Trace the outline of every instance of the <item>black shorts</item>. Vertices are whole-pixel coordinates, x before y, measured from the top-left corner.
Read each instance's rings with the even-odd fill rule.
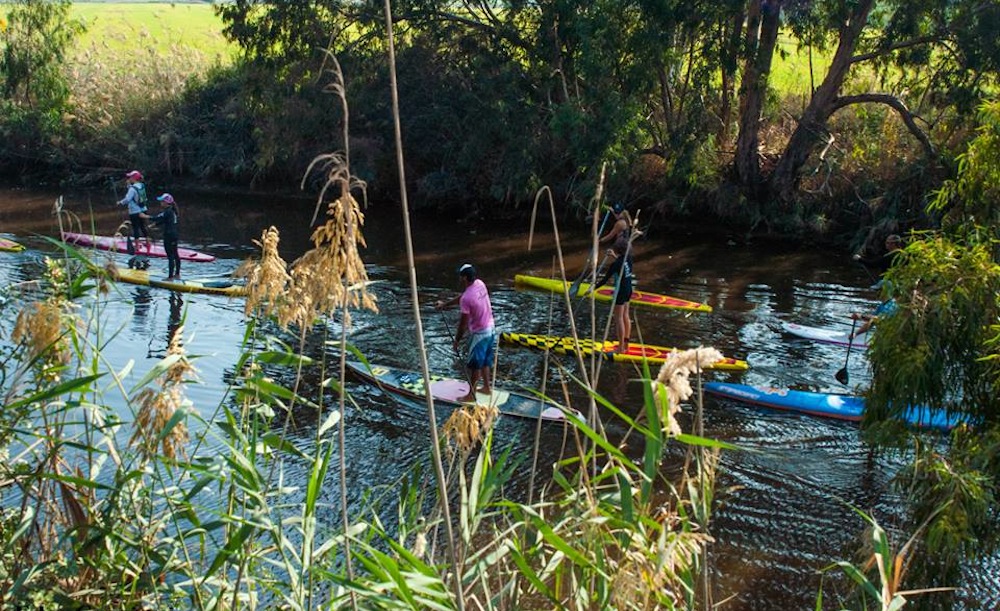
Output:
[[[146,221],[138,214],[130,214],[129,218],[132,229],[132,236],[137,239],[141,237],[148,237],[149,235]]]

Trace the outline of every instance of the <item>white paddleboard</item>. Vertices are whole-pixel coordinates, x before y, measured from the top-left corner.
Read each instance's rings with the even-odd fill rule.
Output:
[[[838,345],[846,347],[850,344],[853,348],[867,348],[868,343],[869,331],[856,336],[853,341],[849,340],[849,330],[842,330],[812,327],[794,323],[784,322],[782,325],[785,332],[798,337],[818,342]],[[857,324],[860,326],[861,322]]]

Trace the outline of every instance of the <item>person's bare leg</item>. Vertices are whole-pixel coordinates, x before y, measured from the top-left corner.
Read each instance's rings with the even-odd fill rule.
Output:
[[[492,393],[491,380],[490,367],[486,366],[480,370],[480,375],[483,381],[483,388],[482,392],[487,395],[489,395]]]
[[[480,370],[476,369],[469,369],[469,392],[458,400],[461,402],[476,402],[476,389],[480,375]]]
[[[616,332],[618,341],[617,352],[621,353],[625,351],[627,347],[627,339],[625,333],[625,327],[622,316],[624,306],[620,305],[615,305],[613,308],[613,315],[615,322]]]
[[[628,303],[621,305],[622,311],[621,315],[622,331],[621,340],[622,352],[628,352],[629,347],[631,327],[631,323]]]

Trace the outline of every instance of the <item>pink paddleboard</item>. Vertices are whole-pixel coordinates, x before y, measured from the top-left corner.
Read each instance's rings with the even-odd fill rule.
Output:
[[[91,247],[118,253],[128,253],[127,238],[118,236],[98,236],[80,233],[68,232],[62,232],[61,237],[64,242]],[[153,242],[148,252],[144,240],[134,241],[136,255],[165,258],[166,253],[161,243]],[[179,255],[182,260],[197,262],[210,262],[215,260],[216,256],[185,248],[178,248]]]

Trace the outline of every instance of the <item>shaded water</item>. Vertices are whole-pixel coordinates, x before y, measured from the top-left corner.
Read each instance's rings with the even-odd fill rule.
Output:
[[[731,597],[726,609],[813,609],[823,567],[837,560],[853,560],[865,524],[846,504],[871,512],[886,526],[902,517],[898,501],[889,486],[900,460],[884,457],[871,464],[854,424],[766,410],[709,398],[706,407],[705,434],[753,451],[725,453],[720,471],[720,507],[713,522],[716,600]],[[649,343],[687,347],[709,345],[752,365],[745,374],[711,374],[716,379],[835,392],[849,391],[835,380],[834,373],[845,364],[845,349],[790,338],[781,332],[782,321],[847,328],[849,312],[874,308],[877,296],[866,288],[872,280],[862,268],[851,265],[846,252],[794,251],[780,246],[747,244],[720,233],[696,235],[657,225],[637,245],[635,266],[640,288],[712,304],[716,311],[709,315],[633,308],[634,335]],[[455,372],[450,336],[457,314],[432,310],[433,300],[455,295],[457,264],[474,262],[491,290],[499,330],[543,334],[549,327],[550,296],[513,289],[514,274],[552,275],[554,249],[549,227],[535,236],[534,250],[527,251],[527,225],[488,228],[414,219],[414,236],[423,323],[432,371]],[[133,383],[163,356],[170,334],[184,317],[184,336],[203,383],[188,386],[188,396],[205,418],[212,419],[239,357],[245,328],[241,301],[206,295],[178,295],[167,291],[122,284],[99,302],[105,356],[116,369],[134,360]],[[208,196],[187,198],[176,192],[181,208],[181,245],[216,254],[216,263],[184,263],[183,275],[191,277],[228,273],[255,250],[251,242],[270,224],[281,230],[281,254],[290,262],[307,248],[312,205],[309,200]],[[415,464],[425,462],[429,438],[424,407],[398,404],[368,386],[350,385],[360,409],[347,408],[348,498],[357,508],[367,488],[386,491]],[[367,261],[381,313],[356,313],[349,339],[374,362],[417,369],[411,301],[399,210],[374,206],[367,211]],[[0,253],[0,284],[7,285],[37,278],[43,256],[56,248],[42,237],[58,235],[51,207],[58,193],[0,191],[0,232],[29,246],[25,253]],[[973,609],[991,609],[1000,605],[999,561],[994,556],[970,568],[958,595],[947,604]],[[66,206],[100,234],[112,233],[123,217],[107,193],[66,193]],[[502,346],[498,374],[501,384],[537,386],[542,380],[542,353]],[[627,411],[635,411],[643,399],[635,367],[605,363],[599,390]],[[498,444],[530,448],[534,424],[507,419],[498,423]],[[579,229],[562,238],[571,275],[582,266],[588,242]],[[557,459],[564,439],[556,426],[545,430],[540,465]],[[854,352],[849,363],[851,385],[862,387],[870,380],[863,354]],[[304,413],[293,428],[294,441],[307,448],[316,429]],[[827,578],[827,605],[846,589],[843,577]],[[325,502],[338,508],[339,487],[334,477],[324,489]],[[0,312],[6,323],[17,313],[18,297],[11,297]],[[314,356],[324,350],[319,330],[309,344]],[[523,471],[510,493],[522,494],[528,483]],[[556,315],[555,334],[566,334],[568,326]],[[602,329],[609,309],[598,306],[598,321]],[[329,339],[336,338],[340,327],[330,324]],[[154,267],[165,267],[165,260],[153,260]]]

